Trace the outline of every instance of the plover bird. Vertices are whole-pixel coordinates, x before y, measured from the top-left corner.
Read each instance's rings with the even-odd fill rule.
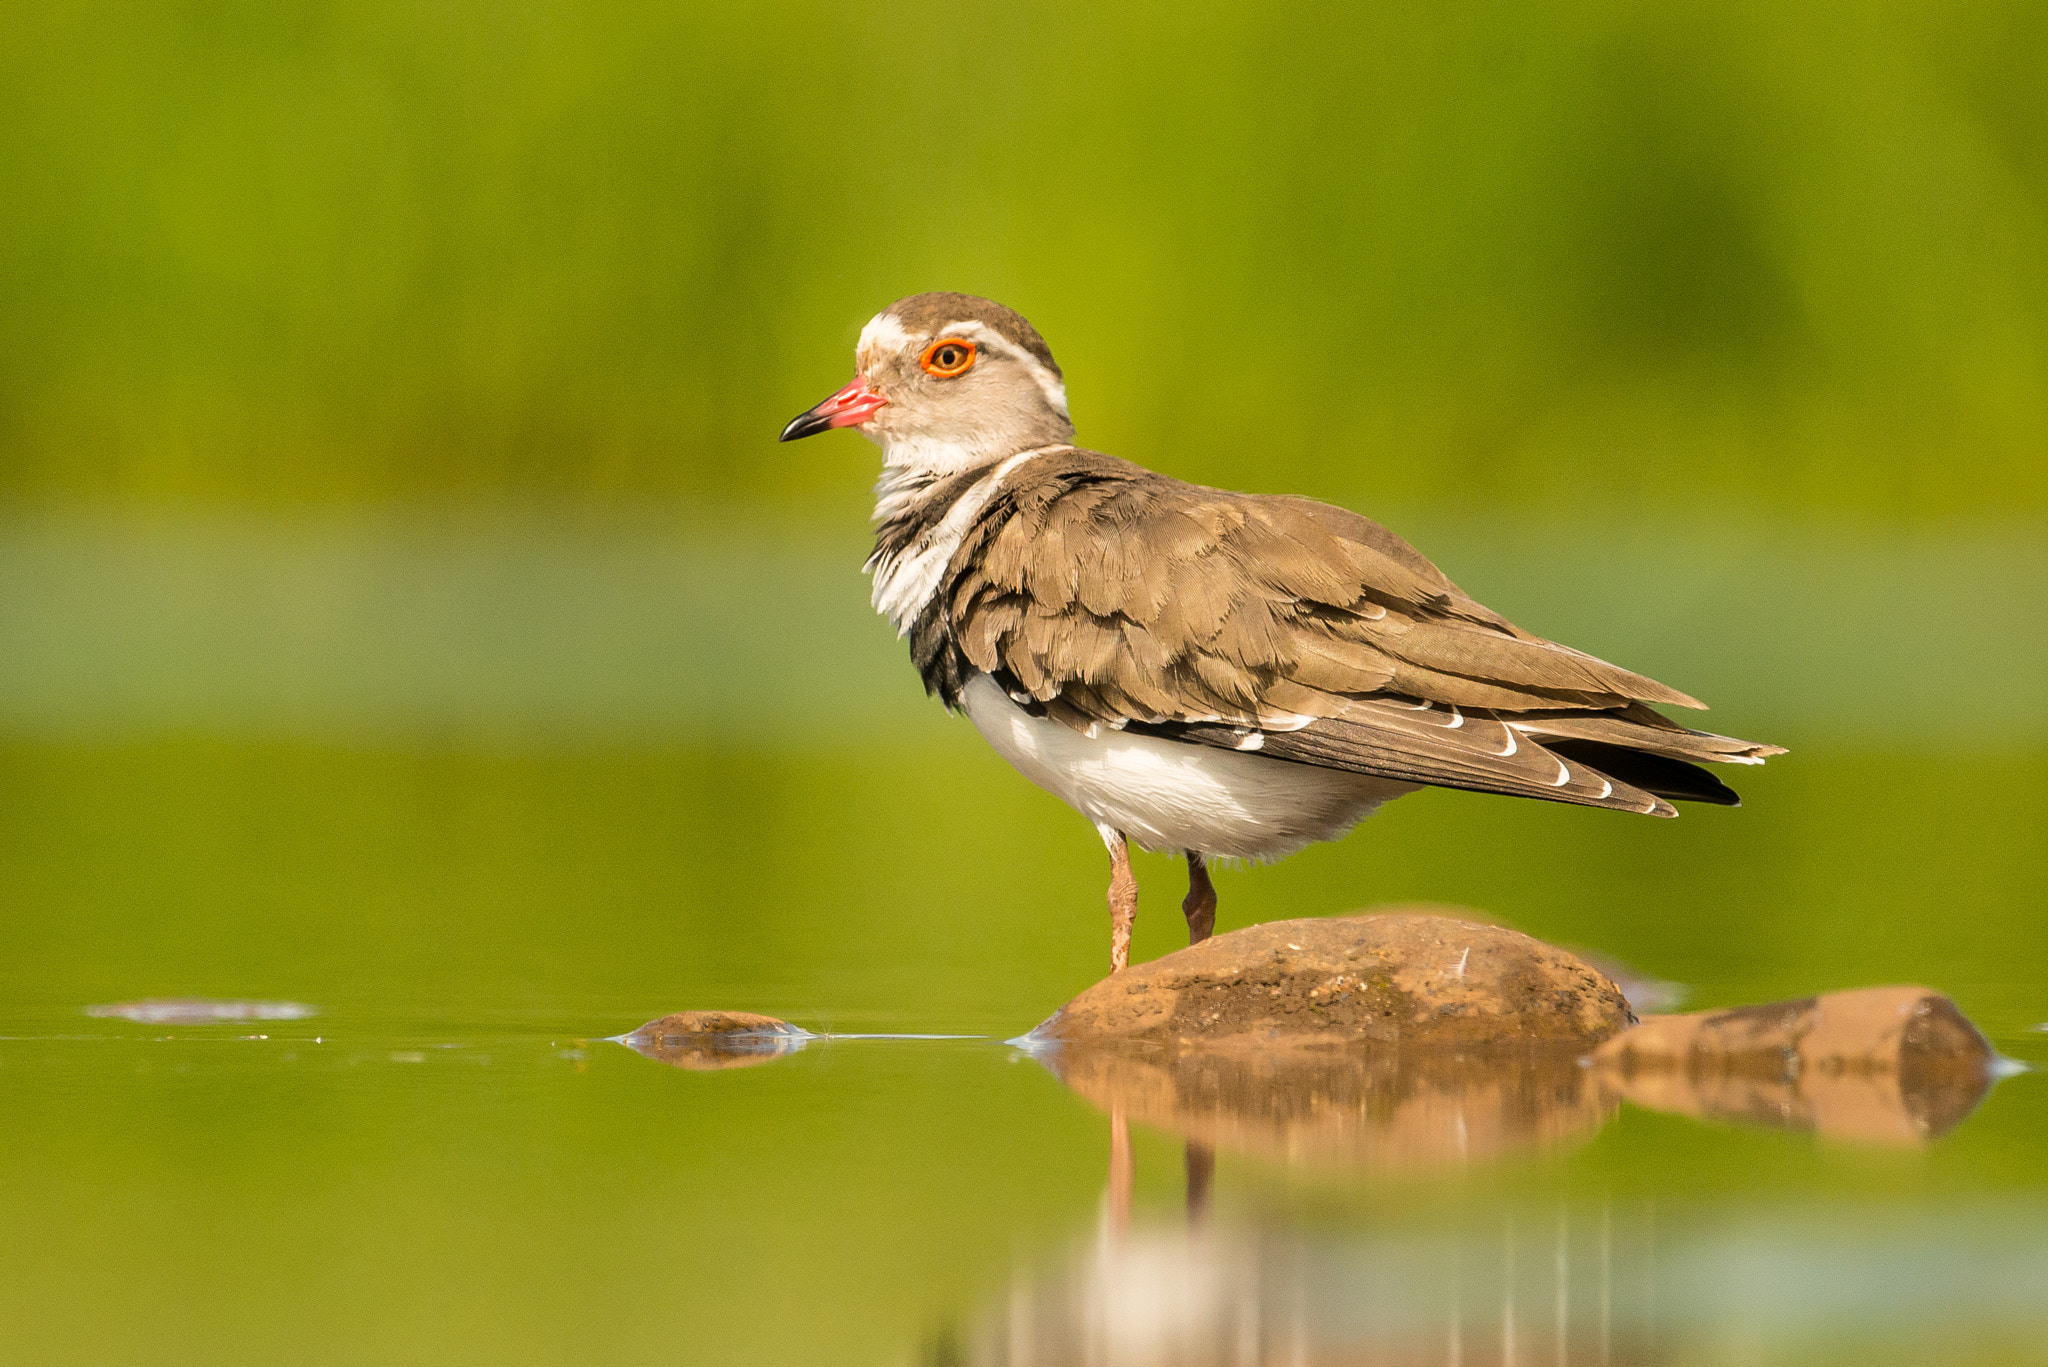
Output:
[[[1385,801],[1431,785],[1671,817],[1675,799],[1736,806],[1736,794],[1695,762],[1755,764],[1783,748],[1682,728],[1650,705],[1704,706],[1676,689],[1527,632],[1472,599],[1404,540],[1364,517],[1308,498],[1248,495],[1190,484],[1075,445],[1062,372],[1040,334],[1016,311],[972,295],[928,292],[893,303],[861,332],[854,381],[786,425],[781,441],[852,426],[883,448],[870,572],[874,603],[905,638],[928,691],[967,717],[1004,759],[1093,822],[1110,852],[1111,969],[1125,968],[1138,898],[1127,846],[1183,853],[1191,880],[1183,908],[1192,943],[1212,933],[1217,899],[1205,863],[1213,858],[1270,861],[1345,833]]]

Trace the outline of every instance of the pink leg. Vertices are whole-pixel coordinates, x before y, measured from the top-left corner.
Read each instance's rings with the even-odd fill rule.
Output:
[[[1112,917],[1112,973],[1123,971],[1128,966],[1130,942],[1137,909],[1138,889],[1130,866],[1127,843],[1121,832],[1106,830],[1104,836],[1112,860],[1112,875],[1107,897]]]
[[[1122,1103],[1113,1103],[1111,1113],[1111,1138],[1108,1185],[1105,1195],[1105,1212],[1110,1233],[1114,1236],[1122,1236],[1129,1227],[1134,1183],[1134,1166],[1128,1122]]]
[[[1186,855],[1189,871],[1189,891],[1183,903],[1183,910],[1188,925],[1190,944],[1198,944],[1210,937],[1213,932],[1217,895],[1207,873],[1202,854],[1190,850]]]
[[[1184,1162],[1186,1182],[1186,1212],[1190,1226],[1197,1226],[1203,1223],[1208,1213],[1215,1163],[1215,1151],[1207,1145],[1189,1139],[1184,1146]]]

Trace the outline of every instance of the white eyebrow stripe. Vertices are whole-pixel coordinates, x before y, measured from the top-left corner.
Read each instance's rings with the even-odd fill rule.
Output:
[[[1067,397],[1063,382],[1031,353],[985,325],[974,320],[961,320],[949,323],[937,335],[950,334],[969,338],[982,346],[1016,360],[1025,366],[1047,400],[1063,417],[1070,416]]]
[[[955,335],[1016,360],[1026,367],[1049,404],[1064,417],[1071,417],[1063,381],[1032,354],[976,320],[955,320],[929,335],[912,334],[892,313],[886,311],[873,317],[862,331],[856,350],[856,365],[864,374],[868,365],[867,359],[872,351],[909,352],[918,342],[944,335]]]

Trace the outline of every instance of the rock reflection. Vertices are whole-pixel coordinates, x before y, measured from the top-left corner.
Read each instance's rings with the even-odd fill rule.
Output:
[[[1293,1163],[1387,1170],[1413,1169],[1482,1160],[1517,1148],[1545,1146],[1594,1132],[1617,1106],[1572,1052],[1407,1052],[1156,1053],[1070,1046],[1046,1056],[1045,1063],[1069,1087],[1112,1116],[1178,1134],[1199,1147]]]
[[[1895,986],[1688,1016],[1653,1017],[1584,1056],[1562,1051],[1405,1050],[1400,1048],[1176,1050],[1130,1044],[1066,1045],[1040,1058],[1068,1086],[1115,1119],[1177,1134],[1199,1148],[1291,1164],[1399,1171],[1473,1162],[1589,1136],[1616,1113],[1620,1103],[1707,1119],[1804,1130],[1852,1142],[1916,1145],[1950,1131],[1975,1108],[1994,1080],[1994,1051],[1948,999],[1922,989]]]
[[[1856,1142],[1911,1146],[1947,1133],[1972,1111],[1991,1086],[1996,1053],[1947,997],[1917,987],[1882,987],[1729,1010],[1652,1018],[1601,1046],[1593,1057],[1603,1082],[1635,1105],[1710,1119],[1802,1130]]]

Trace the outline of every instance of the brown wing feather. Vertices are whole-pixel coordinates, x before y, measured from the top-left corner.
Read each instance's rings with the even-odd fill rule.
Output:
[[[1684,728],[1639,703],[1633,707],[1614,712],[1582,713],[1533,712],[1517,717],[1517,722],[1526,732],[1541,739],[1580,740],[1616,745],[1684,761],[1761,762],[1767,757],[1785,753],[1785,748]]]
[[[1655,794],[1543,747],[1545,738],[1571,744],[1582,756],[1634,749],[1676,761],[1756,762],[1779,748],[1684,729],[1645,704],[1702,705],[1656,681],[1526,632],[1468,597],[1407,542],[1357,514],[1306,499],[1254,497],[1185,484],[1108,457],[1069,448],[1019,466],[967,532],[937,597],[965,666],[1004,678],[1074,727],[1139,725],[1195,743],[1241,747],[1255,730],[1269,756],[1424,783],[1671,814]]]
[[[1655,795],[1582,762],[1568,762],[1496,719],[1447,708],[1412,709],[1392,701],[1364,700],[1352,705],[1343,716],[1316,719],[1299,730],[1263,733],[1257,750],[1271,757],[1412,782],[1667,816],[1677,813]],[[1230,739],[1229,727],[1195,726],[1184,728],[1186,739],[1218,747],[1244,749],[1244,738]]]

